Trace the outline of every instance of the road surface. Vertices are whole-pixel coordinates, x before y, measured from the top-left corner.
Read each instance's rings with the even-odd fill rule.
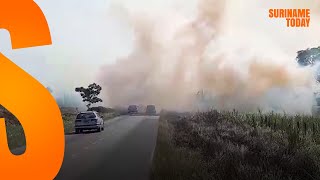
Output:
[[[110,120],[105,125],[105,131],[98,133],[90,133],[75,135],[70,135],[66,136],[66,149],[64,162],[56,180],[111,180],[145,180],[149,179],[150,168],[152,161],[153,152],[155,147],[157,134],[158,122],[158,117],[138,116],[123,116]]]

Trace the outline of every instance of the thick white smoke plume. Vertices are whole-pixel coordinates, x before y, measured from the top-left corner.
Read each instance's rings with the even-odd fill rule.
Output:
[[[118,59],[115,64],[103,66],[99,77],[104,89],[105,100],[113,106],[133,104],[154,104],[163,108],[180,110],[187,109],[204,109],[213,107],[220,109],[236,109],[248,111],[256,110],[259,108],[267,111],[271,110],[290,113],[310,113],[313,101],[313,70],[309,68],[299,68],[295,60],[295,52],[302,49],[294,49],[301,46],[295,46],[291,44],[305,42],[307,38],[287,39],[282,38],[273,34],[269,36],[267,27],[259,26],[260,19],[256,18],[254,14],[242,14],[234,8],[241,8],[241,4],[231,0],[201,0],[198,4],[197,14],[192,18],[174,13],[133,13],[128,11],[122,14],[128,15],[128,21],[133,28],[135,38],[133,51],[126,57]],[[252,18],[256,21],[256,27],[248,26],[245,18]],[[273,20],[268,19],[267,9],[255,9],[264,12],[266,23]],[[244,3],[253,9],[257,3],[250,0]],[[319,27],[313,27],[308,30],[315,35]],[[287,25],[283,20],[283,26]]]

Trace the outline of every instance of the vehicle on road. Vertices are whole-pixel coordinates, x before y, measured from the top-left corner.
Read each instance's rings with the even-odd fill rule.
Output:
[[[138,114],[138,106],[136,105],[130,105],[128,108],[128,113],[129,115]]]
[[[146,114],[149,115],[156,115],[157,111],[156,113],[156,109],[155,105],[148,105],[146,109]]]
[[[103,116],[100,116],[97,112],[91,111],[86,111],[88,112],[83,112],[78,114],[75,121],[75,133],[77,134],[81,133],[85,130],[95,130],[99,132],[104,130],[104,123]]]

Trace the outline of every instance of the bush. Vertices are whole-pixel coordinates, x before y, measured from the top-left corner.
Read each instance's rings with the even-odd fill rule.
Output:
[[[115,112],[115,110],[111,108],[101,107],[103,106],[100,106],[96,107],[92,107],[87,110],[90,111],[95,111],[101,113],[111,113]]]

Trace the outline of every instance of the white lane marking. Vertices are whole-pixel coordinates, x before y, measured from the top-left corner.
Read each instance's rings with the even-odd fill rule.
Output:
[[[153,148],[153,150],[151,154],[150,161],[152,165],[153,162],[154,155],[155,151],[155,148]]]

